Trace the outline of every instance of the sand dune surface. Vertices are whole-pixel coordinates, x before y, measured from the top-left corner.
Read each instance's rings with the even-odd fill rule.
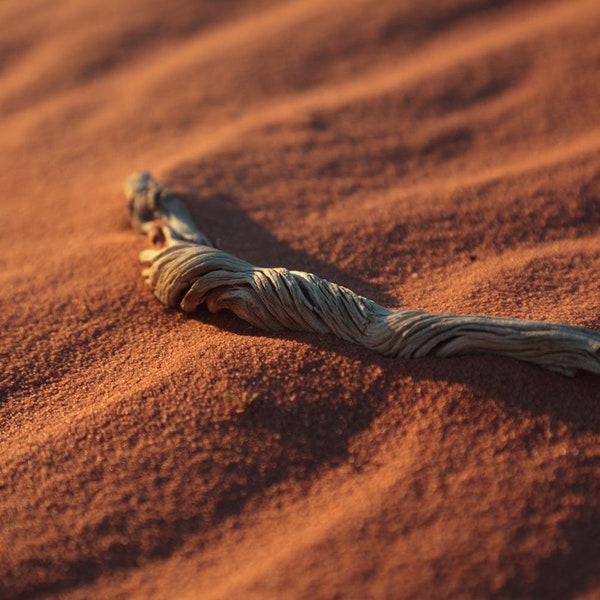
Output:
[[[144,286],[137,254],[149,244],[129,226],[121,183],[132,171],[149,170],[183,197],[200,228],[223,249],[255,264],[310,271],[390,307],[559,321],[600,330],[600,6],[597,0],[540,1],[186,0],[77,1],[10,0],[0,3],[0,449],[0,598],[49,598],[590,598],[600,596],[600,377],[583,373],[569,379],[505,357],[483,356],[405,361],[388,359],[325,334],[261,332],[226,312],[189,315],[163,307]]]

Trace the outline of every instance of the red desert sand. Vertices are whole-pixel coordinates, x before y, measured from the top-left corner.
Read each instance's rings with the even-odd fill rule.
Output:
[[[0,598],[210,599],[215,598],[597,598],[600,593],[600,377],[586,372],[569,378],[514,360],[489,355],[393,360],[329,335],[296,332],[264,333],[227,312],[187,314],[162,306],[144,285],[137,256],[149,243],[130,228],[121,183],[133,171],[149,170],[184,198],[197,224],[219,247],[254,264],[309,271],[391,308],[492,315],[561,322],[600,330],[600,8],[598,0],[529,1],[449,0],[149,1],[9,0],[0,3],[0,266],[1,287],[0,400]]]

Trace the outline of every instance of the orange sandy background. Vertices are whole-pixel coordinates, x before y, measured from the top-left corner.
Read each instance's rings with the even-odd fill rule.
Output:
[[[600,329],[600,3],[596,0],[533,1],[427,0],[168,1],[164,0],[5,0],[0,3],[0,598],[597,598],[600,594],[600,378],[584,373],[571,380],[516,361],[490,356],[392,361],[327,335],[262,333],[227,313],[187,315],[162,307],[143,285],[137,256],[147,243],[129,228],[121,185],[127,174],[144,168],[182,194],[202,230],[225,250],[256,264],[311,271],[388,306],[552,320]],[[238,400],[259,395],[243,413]]]

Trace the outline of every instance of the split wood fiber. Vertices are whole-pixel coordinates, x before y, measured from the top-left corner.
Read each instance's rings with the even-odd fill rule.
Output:
[[[490,353],[525,361],[571,377],[579,370],[600,374],[600,333],[586,328],[547,322],[473,315],[433,314],[416,310],[391,311],[345,288],[308,273],[278,268],[259,268],[214,247],[211,241],[197,229],[184,203],[148,173],[136,173],[125,181],[125,191],[129,200],[132,227],[163,248],[141,252],[141,262],[150,266],[143,273],[149,287],[163,304],[192,313],[203,303],[213,312],[227,308],[252,325],[267,330],[289,329],[334,334],[341,338],[388,356],[406,359],[426,356],[449,357],[473,353]]]

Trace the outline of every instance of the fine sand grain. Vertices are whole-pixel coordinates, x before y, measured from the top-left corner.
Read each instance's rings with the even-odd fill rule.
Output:
[[[586,373],[569,379],[517,361],[490,356],[402,361],[388,359],[327,335],[296,333],[265,334],[227,313],[188,315],[162,307],[144,286],[137,256],[148,243],[129,228],[121,182],[132,171],[148,169],[183,196],[201,229],[223,249],[254,264],[308,271],[357,291],[386,307],[551,320],[600,330],[600,3],[596,0],[531,1],[203,0],[62,0],[0,1],[0,598],[222,599],[241,598],[592,598],[600,596],[600,378]]]

